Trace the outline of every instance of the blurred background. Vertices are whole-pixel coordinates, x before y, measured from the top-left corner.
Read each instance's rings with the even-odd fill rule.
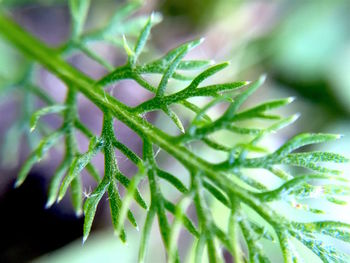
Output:
[[[152,30],[152,44],[149,51],[150,57],[168,50],[185,41],[204,36],[206,41],[191,53],[190,57],[232,62],[220,82],[228,80],[254,80],[264,73],[268,75],[267,83],[251,98],[250,103],[267,99],[294,96],[298,99],[285,110],[285,114],[298,112],[302,114],[300,120],[286,131],[273,137],[266,143],[273,147],[299,131],[332,132],[346,135],[341,143],[325,145],[328,150],[350,155],[350,2],[346,0],[324,1],[319,0],[299,1],[177,0],[147,0],[139,13],[147,14],[154,10],[162,14],[164,20]],[[30,146],[26,141],[21,130],[20,119],[25,114],[19,105],[27,105],[21,96],[14,94],[8,95],[0,89],[0,246],[0,262],[97,262],[136,262],[139,233],[133,229],[129,229],[129,239],[127,247],[113,236],[109,216],[108,205],[99,207],[94,225],[94,231],[87,243],[82,247],[82,219],[74,216],[69,200],[44,210],[48,183],[61,155],[60,151],[54,152],[33,169],[24,185],[18,189],[13,189],[13,184],[20,166],[28,154]],[[60,46],[70,35],[70,16],[66,1],[42,0],[1,0],[0,5],[11,12],[16,21],[51,46]],[[28,62],[0,37],[0,81],[19,75]],[[92,2],[87,22],[87,28],[101,24],[125,1],[97,0]],[[109,91],[118,98],[128,104],[136,104],[146,99],[150,94],[134,87],[135,83],[123,82]],[[92,130],[99,132],[101,125],[101,117],[96,109],[80,97],[80,114],[83,120]],[[59,81],[44,70],[40,70],[37,77],[39,85],[44,87],[59,101],[65,97]],[[106,73],[100,66],[82,55],[70,57],[70,62],[96,79]],[[121,51],[114,48],[96,45],[94,49],[115,65],[121,65],[125,59]],[[155,232],[149,254],[149,262],[165,262],[165,256],[160,247],[160,238]],[[141,150],[141,143],[136,137],[130,145],[130,130],[118,123],[120,139],[137,152]],[[131,175],[135,169],[126,161],[120,164],[125,173]],[[50,116],[47,121],[54,127],[59,125],[59,119]],[[98,156],[96,162],[97,166],[103,160]],[[86,142],[81,138],[81,145],[86,147]],[[336,210],[333,217],[341,217]],[[144,221],[141,212],[139,223]],[[342,215],[350,221],[350,216]]]

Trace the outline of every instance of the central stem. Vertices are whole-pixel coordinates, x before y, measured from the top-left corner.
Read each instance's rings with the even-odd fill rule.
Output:
[[[131,111],[131,109],[114,98],[104,91],[102,86],[96,85],[96,82],[63,60],[58,53],[53,49],[48,47],[42,42],[25,31],[8,17],[0,13],[0,33],[9,41],[24,53],[45,67],[69,86],[73,86],[104,112],[108,110],[113,116],[117,118],[133,130],[142,137],[146,137],[174,157],[190,170],[199,170],[211,181],[230,195],[234,195],[257,211],[258,213],[270,222],[273,217],[271,210],[266,207],[263,208],[259,201],[252,196],[251,193],[234,183],[224,174],[214,169],[213,165],[198,157],[182,145],[175,143],[174,138],[168,135]]]

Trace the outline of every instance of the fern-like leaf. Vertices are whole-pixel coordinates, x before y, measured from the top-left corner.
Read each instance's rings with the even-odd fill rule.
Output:
[[[43,90],[32,84],[30,78],[23,82],[26,91],[46,102],[48,107],[37,110],[31,117],[31,128],[40,124],[39,118],[46,113],[58,114],[63,118],[62,126],[42,139],[23,165],[15,186],[22,184],[32,166],[64,137],[65,154],[51,181],[47,207],[62,199],[70,187],[73,206],[77,214],[85,213],[83,242],[89,237],[97,207],[107,194],[114,230],[124,243],[127,239],[124,224],[127,218],[134,227],[139,227],[131,208],[133,201],[146,211],[146,219],[142,229],[139,262],[145,262],[152,224],[157,216],[159,230],[170,262],[179,262],[179,256],[176,243],[182,226],[194,237],[193,254],[196,262],[202,262],[205,253],[211,263],[223,261],[223,247],[239,262],[271,262],[263,247],[264,241],[277,241],[285,262],[298,262],[301,257],[294,246],[295,241],[301,243],[324,262],[349,262],[349,256],[328,242],[321,242],[318,236],[329,237],[350,243],[349,225],[343,222],[315,220],[310,222],[289,219],[274,203],[315,214],[325,213],[307,199],[325,200],[337,205],[345,204],[345,197],[349,195],[348,181],[341,174],[339,170],[327,168],[326,163],[343,163],[349,160],[338,154],[327,152],[302,152],[303,147],[339,139],[340,135],[307,133],[295,136],[271,153],[258,143],[266,136],[290,125],[297,119],[298,115],[285,117],[269,112],[292,102],[294,98],[273,100],[242,110],[242,106],[255,91],[264,84],[265,75],[252,82],[238,81],[208,85],[202,83],[227,67],[227,63],[214,64],[209,60],[184,60],[187,53],[200,44],[202,40],[191,41],[171,50],[167,54],[144,64],[142,58],[153,25],[159,21],[159,16],[126,18],[136,10],[137,4],[126,5],[117,12],[106,26],[91,32],[84,32],[84,24],[88,11],[89,1],[71,0],[70,7],[72,18],[72,38],[59,50],[50,48],[26,32],[4,15],[0,13],[0,33],[21,51],[49,70],[67,84],[67,95],[64,103],[60,106]],[[125,105],[104,91],[107,86],[125,79],[131,79],[150,92],[154,93],[154,97],[132,108]],[[104,117],[102,131],[99,136],[90,131],[79,119],[76,97],[80,92],[100,109]],[[94,80],[80,72],[63,59],[76,51],[83,52],[107,68],[110,72],[98,80]],[[123,47],[128,58],[124,65],[115,68],[87,47],[87,42],[104,41]],[[189,187],[175,175],[159,167],[153,147],[157,145],[181,163],[190,173],[190,183]],[[143,153],[141,157],[116,139],[113,123],[117,118],[139,135],[143,142]],[[142,118],[144,113],[159,110],[164,112],[182,132],[172,137]],[[189,142],[201,142],[211,148],[226,154],[226,159],[219,163],[204,160],[189,146]],[[130,179],[119,170],[115,152],[116,148],[138,167],[138,172]],[[230,145],[217,141],[216,133],[223,130],[244,135],[249,138]],[[83,200],[81,173],[84,168],[97,182],[97,187]],[[217,221],[213,212],[216,201],[223,204],[229,215],[224,221],[229,225],[225,231]],[[181,193],[180,201],[168,199],[162,191],[164,180]],[[84,154],[78,149],[75,134],[77,129],[90,140],[89,148]],[[174,110],[174,105],[182,105],[196,115],[189,120],[189,125],[180,121],[183,116]],[[104,174],[100,175],[91,162],[97,153],[104,154]],[[150,203],[145,202],[138,187],[142,178],[148,178]],[[262,169],[274,176],[278,185],[270,186],[263,173],[258,175],[248,171]],[[209,110],[221,104],[228,105],[218,118],[211,118]],[[203,107],[189,101],[192,97],[206,97],[210,99]],[[257,118],[266,121],[268,125],[247,126],[245,121]],[[179,90],[173,94],[169,90],[169,83],[174,79],[178,80]],[[158,85],[154,86],[144,76],[161,75]],[[196,212],[196,225],[187,214],[188,208]],[[290,167],[303,167],[303,172],[293,171]],[[121,186],[125,188],[124,196],[118,191]],[[174,220],[170,222],[167,213],[173,214]],[[127,40],[136,39],[134,47]]]

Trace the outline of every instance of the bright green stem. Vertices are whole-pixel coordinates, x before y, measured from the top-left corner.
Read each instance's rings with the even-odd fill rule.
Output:
[[[0,14],[0,33],[4,37],[21,51],[45,67],[69,86],[73,86],[104,112],[108,111],[117,118],[128,126],[142,137],[147,138],[153,143],[157,145],[173,156],[190,170],[200,170],[202,175],[205,176],[216,185],[230,194],[235,195],[254,209],[269,222],[277,226],[278,217],[265,207],[246,190],[234,183],[222,173],[218,172],[211,164],[196,156],[185,147],[175,142],[174,138],[155,127],[137,115],[129,108],[104,91],[102,86],[96,85],[95,81],[84,74],[63,60],[55,50],[47,46],[24,30],[4,14]]]

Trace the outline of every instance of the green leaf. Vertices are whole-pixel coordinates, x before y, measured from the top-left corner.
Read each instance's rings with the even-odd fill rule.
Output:
[[[113,31],[113,27],[118,27],[121,21],[128,17],[133,13],[137,11],[141,6],[141,2],[133,1],[131,2],[129,2],[118,8],[110,20],[110,21],[108,24],[110,28],[108,29],[112,31]]]
[[[235,82],[221,84],[217,84],[201,87],[191,92],[192,97],[197,96],[205,96],[218,97],[223,95],[221,93],[227,92],[241,88],[249,83],[250,82],[242,81],[239,81]]]
[[[311,170],[323,173],[329,173],[333,174],[338,175],[342,173],[342,171],[326,168],[318,165],[313,162],[313,161],[319,157],[320,158],[324,158],[321,155],[317,156],[319,154],[312,156],[305,154],[297,154],[293,153],[295,154],[289,154],[282,159],[281,163],[294,166],[303,167],[307,168]],[[332,161],[328,159],[328,162],[332,162]],[[342,162],[345,162],[345,157]],[[335,159],[333,162],[337,162]]]
[[[190,233],[196,237],[199,237],[199,233],[194,224],[187,216],[184,216],[182,220],[183,220],[184,226],[188,231]],[[172,213],[173,214],[175,214],[175,205],[169,201],[164,198],[164,205],[165,209]]]
[[[309,185],[304,184],[307,182],[309,182],[312,180],[336,180],[340,182],[345,180],[339,177],[334,177],[323,174],[307,174],[301,175],[290,180],[274,190],[261,193],[257,193],[254,195],[265,202],[281,199],[288,195],[292,193],[297,194],[299,198],[303,195],[307,195],[305,196],[309,198],[314,190],[318,191],[318,189],[315,189]],[[301,192],[297,191],[301,189]]]
[[[189,84],[188,89],[192,89],[197,88],[199,84],[208,78],[220,71],[227,67],[229,64],[228,62],[224,62],[210,67],[204,71],[194,78],[190,85]]]
[[[246,175],[242,172],[238,170],[234,170],[234,171],[232,174],[237,177],[243,182],[251,187],[259,190],[263,190],[265,191],[268,189],[265,185],[254,178],[251,177]]]
[[[220,103],[227,101],[231,101],[229,97],[222,96],[224,97],[219,97],[212,100],[203,107],[197,114],[193,120],[192,123],[189,128],[189,132],[190,134],[195,131],[197,125],[201,123],[201,119],[202,120],[205,113],[211,108],[215,106]]]
[[[98,183],[100,183],[101,179],[101,178],[98,171],[97,170],[91,163],[88,163],[85,168],[86,168],[86,169],[93,179]]]
[[[288,232],[284,230],[277,230],[276,233],[278,237],[280,246],[282,251],[284,261],[287,262],[295,263],[302,262],[302,261],[299,255],[295,250],[295,248],[293,244],[289,238],[290,236]]]
[[[325,198],[328,199],[326,200],[337,205],[347,205],[347,201],[335,198],[336,197],[329,197]]]
[[[107,41],[115,40],[115,36],[126,34],[129,36],[138,37],[140,32],[144,26],[147,21],[149,17],[145,16],[137,16],[127,20],[125,19],[140,8],[140,3],[138,3],[134,2],[128,3],[117,9],[114,15],[103,29],[93,35],[93,37],[103,39]],[[158,13],[154,13],[152,20],[153,24],[159,23],[162,19],[162,15]]]
[[[222,144],[215,142],[215,141],[208,138],[203,138],[202,141],[210,147],[216,150],[221,151],[227,152],[231,151],[231,148]]]
[[[195,263],[198,263],[203,262],[202,259],[202,257],[206,241],[206,236],[204,234],[200,236],[200,237],[196,242],[194,249],[195,249]]]
[[[168,52],[167,54],[160,58],[150,63],[148,63],[148,67],[160,67],[164,70],[166,70],[174,59],[185,49],[191,49],[200,44],[203,40],[204,39],[200,39],[183,44],[169,51]],[[183,63],[188,63],[185,61],[181,61],[183,62],[179,62],[178,69],[183,69],[181,65],[183,65]]]
[[[284,118],[278,121],[267,128],[262,130],[251,142],[251,144],[255,145],[257,143],[266,135],[271,133],[275,133],[281,129],[282,129],[294,123],[300,116],[299,114],[295,114],[291,116],[290,117]]]
[[[143,208],[147,210],[148,208],[147,204],[141,195],[141,194],[138,189],[135,189],[134,196],[135,201]],[[130,183],[130,179],[125,176],[125,175],[120,172],[117,172],[115,176],[118,181],[126,188],[128,188]]]
[[[15,183],[15,186],[16,188],[20,186],[25,180],[28,174],[32,167],[38,160],[36,154],[31,154],[27,159],[23,165],[18,175],[17,179]]]
[[[178,203],[175,208],[174,220],[172,226],[170,227],[170,231],[168,243],[169,244],[168,255],[169,257],[168,262],[173,263],[177,261],[178,257],[177,240],[180,233],[182,222],[183,224],[183,219],[185,216],[185,212],[190,204],[191,204],[191,196],[187,196],[185,195]]]
[[[72,18],[72,37],[75,38],[79,37],[83,31],[84,24],[85,22],[89,7],[90,3],[90,0],[69,0],[69,6]]]
[[[163,110],[167,116],[169,116],[174,123],[177,127],[182,133],[185,133],[185,130],[182,123],[180,119],[175,112],[170,109],[167,107],[162,107]]]
[[[180,70],[197,70],[208,66],[213,64],[213,61],[211,60],[184,60],[179,63],[178,68]]]
[[[314,236],[306,235],[293,231],[291,234],[297,239],[301,242],[307,247],[325,263],[330,262],[335,262],[344,263],[349,262],[350,258],[349,255],[342,252],[330,245],[328,245],[321,240],[319,239],[315,239],[311,238]]]
[[[265,116],[260,114],[263,112],[289,104],[294,101],[295,97],[291,97],[291,98],[276,100],[268,102],[266,102],[257,106],[244,111],[237,114],[234,118],[235,121],[240,121],[244,120],[259,117]]]
[[[274,167],[268,167],[267,170],[268,170],[273,174],[284,181],[290,180],[294,177],[292,175],[281,169]]]
[[[261,250],[261,246],[254,235],[250,225],[248,221],[243,220],[239,222],[239,224],[241,229],[247,245],[249,253],[249,262],[256,263],[254,262],[261,263],[269,263],[270,261],[266,256],[262,249]]]
[[[229,201],[228,201],[227,197],[223,194],[221,190],[214,186],[210,183],[206,181],[204,181],[203,184],[204,187],[218,200],[223,204],[228,207],[230,207]]]
[[[15,185],[15,187],[18,187],[23,183],[32,167],[35,163],[40,161],[48,150],[55,145],[58,140],[60,139],[63,134],[63,130],[58,130],[41,140],[38,146],[29,156],[19,172]]]
[[[174,52],[167,56],[167,59],[172,58],[174,59],[169,64],[158,86],[156,94],[157,97],[161,97],[164,95],[167,84],[183,57],[192,49],[199,45],[203,40],[201,38],[200,40],[196,40],[185,44],[179,47],[176,51],[174,49]]]
[[[266,228],[255,223],[251,221],[249,221],[249,224],[252,230],[257,234],[257,238],[260,239],[260,238],[264,238],[268,240],[273,241],[275,240],[274,237],[270,234]]]
[[[137,164],[142,161],[141,160],[137,155],[126,146],[119,141],[114,137],[113,136],[112,141],[113,146],[119,150],[135,164]]]
[[[186,101],[181,101],[180,104],[189,109],[193,112],[197,114],[201,111],[201,108],[185,100]],[[211,122],[211,118],[207,115],[205,113],[202,117],[204,121]]]
[[[326,142],[334,140],[341,138],[341,136],[340,135],[330,134],[320,134],[304,133],[306,134],[302,134],[298,135],[291,139],[287,142],[274,153],[275,156],[280,156],[278,157],[284,156],[288,154],[297,149],[307,145]]]
[[[129,45],[126,39],[125,35],[123,35],[123,46],[126,53],[128,57],[128,59],[131,65],[132,64],[134,63],[131,61],[135,60],[133,59],[135,56],[134,50],[132,50],[132,49]]]
[[[139,56],[143,50],[149,36],[151,30],[153,17],[153,14],[151,14],[151,15],[147,21],[140,34],[135,45],[134,52],[134,56],[132,60],[132,65],[136,62]]]
[[[243,253],[240,244],[239,222],[240,220],[239,209],[237,200],[236,199],[231,197],[231,208],[230,215],[228,219],[228,223],[227,232],[230,237],[232,255],[238,263],[240,263],[244,262],[243,257]]]
[[[84,217],[83,238],[83,242],[84,244],[89,235],[91,228],[92,223],[96,212],[97,206],[105,192],[106,192],[109,185],[109,182],[107,177],[105,177],[97,187],[91,194],[92,195],[88,196],[84,204],[84,213],[85,219]]]
[[[144,175],[145,172],[143,167],[140,164],[139,169],[139,170],[137,174],[133,176],[128,187],[127,187],[124,199],[122,202],[118,216],[116,230],[115,228],[116,233],[120,233],[126,217],[129,211],[129,207],[136,190],[139,182]],[[137,228],[137,224],[135,219],[131,213],[128,214],[130,214],[129,219],[133,225]]]
[[[73,178],[72,182],[71,183],[71,192],[73,208],[76,214],[76,216],[80,217],[83,211],[82,210],[82,197],[83,193],[82,186],[81,178],[77,176],[78,177]]]
[[[146,254],[147,249],[148,249],[151,231],[152,226],[156,212],[152,205],[147,214],[141,237],[140,244],[138,259],[138,261],[139,263],[143,263],[145,262]]]
[[[175,176],[167,172],[160,169],[157,169],[157,173],[158,177],[159,177],[167,181],[171,184],[182,193],[187,193],[188,191],[188,190],[179,179]]]
[[[98,138],[94,137],[90,142],[89,148],[87,152],[75,158],[70,167],[68,174],[64,179],[61,185],[57,201],[61,201],[65,194],[69,186],[75,177],[77,177],[80,173],[91,160],[101,149],[103,145],[103,140]]]
[[[334,221],[318,221],[320,222],[302,223],[294,223],[294,227],[298,229],[303,229],[303,230],[311,233],[315,231],[320,234],[329,236],[343,241],[348,242],[350,241],[350,225],[346,223],[342,222]]]
[[[250,95],[254,92],[264,83],[266,76],[263,75],[256,81],[250,84],[250,85],[246,90],[241,93],[236,97],[235,97],[234,101],[228,108],[225,113],[222,117],[223,120],[232,119],[235,114],[240,107],[247,99]]]
[[[83,44],[80,42],[75,41],[74,44],[77,48],[85,54],[85,55],[94,60],[98,63],[104,67],[109,71],[111,71],[115,68],[107,61],[91,50]]]
[[[119,193],[117,187],[114,182],[112,184],[111,182],[108,188],[108,196],[110,205],[110,209],[111,213],[112,221],[114,229],[114,233],[117,233],[118,221],[120,211],[121,201]],[[119,236],[122,242],[126,243],[126,234],[124,229],[123,229],[118,232],[120,232]]]
[[[293,159],[302,160],[306,162],[310,162],[314,163],[323,162],[342,163],[346,163],[349,162],[349,159],[339,154],[327,152],[305,152],[303,153],[295,153],[289,154],[285,157],[288,159]]]
[[[42,108],[34,113],[31,118],[30,121],[30,130],[31,132],[35,130],[37,123],[40,117],[41,117],[44,115],[55,113],[58,113],[63,111],[66,110],[66,106],[64,105],[53,105],[46,107]]]
[[[241,127],[233,125],[229,125],[226,129],[234,133],[245,135],[256,135],[260,134],[263,130],[261,129],[251,128]]]
[[[47,138],[42,139],[38,146],[34,152],[36,154],[38,162],[39,161],[44,157],[44,156],[49,149],[54,146],[63,135],[63,130],[58,130],[51,134],[46,137]]]
[[[228,251],[232,253],[232,248],[230,243],[230,239],[228,235],[217,226],[214,223],[211,227],[213,232],[218,239],[225,247]],[[220,251],[217,252],[220,253]]]
[[[136,72],[140,74],[163,74],[166,70],[170,63],[167,61],[157,60],[146,64],[142,66],[137,66],[136,68]],[[177,68],[179,70],[185,71],[194,70],[198,70],[206,67],[212,64],[212,61],[208,60],[182,60],[179,64]],[[190,81],[194,78],[190,76],[186,76],[178,72],[174,72],[172,76],[172,78],[183,81]]]
[[[48,195],[48,199],[45,207],[48,208],[52,206],[56,201],[57,197],[59,191],[60,183],[64,175],[68,169],[70,164],[71,159],[70,161],[68,158],[65,158],[58,167],[55,172],[52,178],[49,186]]]
[[[301,147],[334,139],[339,136],[323,134],[307,134],[296,136],[271,154],[266,153],[258,143],[263,136],[273,133],[295,121],[296,115],[283,119],[278,114],[268,111],[290,103],[291,99],[269,101],[240,112],[241,107],[252,93],[263,83],[263,77],[243,89],[247,82],[242,81],[202,86],[203,82],[225,67],[226,63],[210,66],[210,61],[200,60],[184,60],[185,54],[199,42],[187,43],[170,51],[164,56],[143,65],[127,64],[114,69],[85,45],[90,41],[99,40],[121,46],[121,36],[127,36],[130,41],[137,39],[133,49],[125,42],[125,47],[130,58],[137,58],[145,46],[151,24],[146,16],[137,16],[127,19],[136,5],[126,6],[119,10],[107,26],[82,34],[87,9],[86,2],[71,2],[73,17],[73,38],[58,49],[48,47],[42,42],[26,32],[4,14],[0,13],[0,34],[23,53],[48,70],[69,86],[66,103],[70,110],[64,111],[62,128],[43,139],[24,165],[17,182],[22,183],[31,167],[58,141],[58,132],[65,136],[66,159],[57,169],[50,190],[48,204],[52,205],[58,195],[60,199],[71,185],[73,207],[78,215],[82,211],[82,186],[79,174],[85,167],[97,182],[101,183],[101,177],[89,162],[99,150],[105,156],[105,174],[103,178],[107,183],[101,191],[101,184],[94,191],[95,195],[86,200],[84,208],[86,214],[84,231],[85,239],[90,229],[97,205],[104,193],[108,190],[113,226],[122,241],[126,242],[126,234],[123,226],[125,217],[137,228],[136,218],[128,208],[133,198],[143,209],[148,207],[137,189],[138,178],[129,179],[119,171],[115,152],[116,148],[135,164],[143,167],[147,172],[151,198],[142,237],[139,258],[140,262],[144,261],[154,216],[158,215],[158,226],[170,261],[179,261],[176,244],[181,225],[194,237],[195,261],[219,262],[223,260],[223,248],[239,263],[247,261],[241,250],[249,252],[249,262],[269,262],[264,253],[265,243],[259,244],[260,239],[278,239],[280,252],[285,262],[298,262],[300,258],[293,247],[294,239],[299,240],[324,262],[349,262],[349,255],[337,250],[328,240],[320,236],[333,237],[349,243],[349,226],[334,222],[317,223],[318,214],[325,212],[306,203],[307,199],[325,200],[343,206],[350,192],[347,179],[331,174],[339,172],[326,167],[327,162],[342,163],[348,159],[333,153],[312,152],[291,153]],[[183,116],[174,115],[168,108],[174,104],[181,104],[198,115],[186,134],[173,137],[158,128],[141,115],[149,111],[163,109],[171,116],[181,129],[182,125],[179,121]],[[133,80],[156,95],[133,109],[102,90],[105,85],[125,79]],[[100,109],[104,117],[101,139],[95,138],[94,133],[82,124],[76,111],[77,103],[73,95],[80,93]],[[77,49],[112,71],[97,82],[65,61],[66,57]],[[159,172],[160,168],[155,160],[154,146],[161,148],[183,165],[191,176],[191,183],[188,190],[180,179],[166,172]],[[38,98],[50,106],[58,103],[41,89],[32,84],[37,68],[25,72],[24,77],[14,81],[19,94],[27,99]],[[115,139],[114,118],[120,120],[140,137],[144,143],[143,160],[126,146]],[[193,201],[198,228],[187,215],[183,206],[165,198],[159,178],[163,178],[180,191],[180,201],[189,197],[187,205]],[[210,106],[200,107],[191,101],[193,97],[205,96],[216,99],[227,98],[228,109],[212,120],[206,113]],[[222,230],[213,218],[213,207],[206,203],[213,197],[225,205],[229,215],[227,231]],[[216,158],[203,158],[197,145],[187,143],[196,140],[206,143],[214,149],[227,152],[227,158],[219,164],[215,162]],[[297,218],[292,219],[279,209],[280,205],[292,205],[292,210],[301,209],[314,214],[309,223],[300,222]],[[87,152],[81,154],[74,136],[77,129],[92,141]],[[168,95],[166,89],[171,78],[187,82],[182,90]],[[265,169],[277,177],[274,185],[270,185],[264,173],[246,173],[246,169]],[[217,142],[209,136],[222,130],[229,131],[227,144]],[[146,74],[162,74],[158,88],[146,79]],[[300,169],[289,170],[290,166],[296,166],[320,172],[306,175],[299,173]],[[118,190],[118,180],[128,190],[122,201]],[[13,126],[18,129],[27,128],[29,121],[28,114],[23,114],[23,125]],[[202,72],[193,77],[187,72],[204,68]],[[33,112],[27,102],[22,112]],[[69,165],[68,174],[63,180],[60,190],[58,186]],[[174,214],[172,229],[167,212]],[[234,91],[233,98],[225,97],[229,91]],[[251,122],[252,118],[260,118],[259,123]],[[205,248],[207,257],[201,258]],[[265,224],[274,234],[266,231]],[[16,147],[16,142],[10,145]]]

